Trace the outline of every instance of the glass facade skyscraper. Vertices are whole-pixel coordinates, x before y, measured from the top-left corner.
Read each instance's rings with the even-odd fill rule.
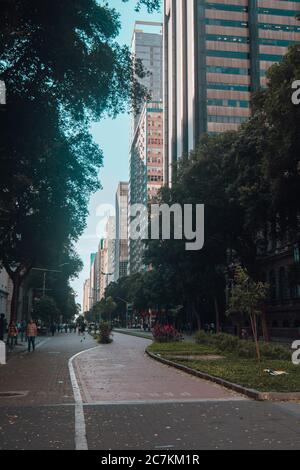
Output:
[[[165,105],[165,180],[171,182],[172,176],[172,164],[183,155],[195,148],[201,135],[207,132],[213,134],[235,129],[251,116],[251,93],[266,85],[266,73],[270,66],[281,60],[289,45],[300,41],[300,25],[295,17],[300,7],[300,1],[278,0],[166,0],[164,21],[165,85],[164,99]]]

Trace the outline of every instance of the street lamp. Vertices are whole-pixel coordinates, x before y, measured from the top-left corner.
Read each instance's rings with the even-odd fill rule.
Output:
[[[44,268],[32,268],[33,271],[38,271],[43,272],[43,287],[42,289],[43,293],[43,297],[45,297],[46,291],[46,278],[47,272],[60,273],[62,273],[62,271],[50,269]],[[64,263],[58,266],[60,268],[69,264],[70,263]]]
[[[114,274],[114,272],[108,273],[101,272],[102,275],[105,276],[106,276],[106,288],[108,285],[108,280],[109,276],[115,275]]]

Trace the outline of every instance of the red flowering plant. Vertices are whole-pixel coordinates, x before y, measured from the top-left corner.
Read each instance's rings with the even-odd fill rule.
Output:
[[[163,343],[166,342],[171,342],[180,341],[182,338],[181,334],[179,333],[173,325],[167,325],[155,324],[152,331],[155,341]]]

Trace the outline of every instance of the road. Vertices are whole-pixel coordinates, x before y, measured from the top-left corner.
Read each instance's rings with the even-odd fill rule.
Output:
[[[89,337],[83,338],[73,334],[61,335],[45,341],[34,354],[19,354],[10,359],[7,366],[0,367],[0,449],[74,449],[107,450],[131,450],[135,449],[154,450],[251,449],[300,449],[300,405],[263,403],[254,402],[216,385],[188,375],[153,361],[144,354],[145,347],[150,343],[147,339],[115,334],[112,345],[99,346]],[[23,394],[18,397],[6,398],[3,393],[16,392]]]

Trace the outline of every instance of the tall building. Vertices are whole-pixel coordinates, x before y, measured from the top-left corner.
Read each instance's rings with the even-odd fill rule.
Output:
[[[145,207],[154,200],[163,184],[163,110],[161,102],[148,102],[144,104],[131,147],[130,172],[129,207],[139,203]],[[132,237],[129,225],[129,274],[133,274],[144,270],[143,260],[144,246],[142,238],[137,240]],[[140,233],[144,233],[148,223],[148,217],[144,216],[141,222]]]
[[[107,252],[107,241],[106,239],[102,239],[99,244],[98,253],[98,289],[99,287],[98,294],[98,302],[102,300],[104,298],[105,294],[105,290],[107,286],[107,267],[108,263]]]
[[[83,313],[85,313],[89,311],[90,309],[90,279],[87,279],[84,284],[83,295]]]
[[[120,182],[118,186],[116,197],[116,229],[115,252],[115,281],[118,281],[121,277],[127,276],[128,262],[128,194],[129,186],[127,182]]]
[[[142,82],[147,88],[151,96],[151,100],[144,103],[140,113],[133,118],[133,131],[130,149],[130,171],[129,194],[129,207],[138,204],[145,206],[156,196],[163,183],[163,108],[162,104],[163,92],[163,46],[162,23],[136,22],[132,44],[132,51],[135,56],[142,61],[144,68],[150,73]],[[134,240],[129,234],[129,260],[128,273],[133,274],[144,270],[143,260],[144,245],[142,239]],[[143,218],[142,224],[147,225],[147,217]],[[148,31],[149,27],[153,29],[152,33]],[[137,28],[144,25],[144,29]],[[140,233],[143,233],[143,226]]]
[[[90,290],[89,303],[91,309],[97,302],[98,289],[97,278],[98,264],[97,253],[92,253],[90,259]]]
[[[135,58],[141,61],[146,72],[146,76],[142,79],[140,79],[141,84],[145,86],[151,95],[151,100],[160,102],[163,97],[163,71],[162,67],[163,59],[163,39],[162,32],[163,24],[155,22],[137,21],[135,24],[132,40],[131,49]],[[133,117],[132,126],[132,135],[134,138],[135,131],[139,121],[140,114]]]
[[[108,277],[107,284],[109,285],[114,280],[115,266],[115,250],[116,228],[116,218],[111,216],[108,219],[106,230],[107,244],[107,269]]]
[[[183,155],[195,148],[202,134],[207,133],[213,134],[235,129],[251,115],[250,101],[252,92],[266,85],[266,72],[271,65],[281,60],[289,45],[295,42],[300,42],[300,26],[295,17],[299,7],[299,1],[281,0],[215,0],[211,1],[199,0],[165,0],[164,23],[164,43],[165,65],[164,96],[165,118],[165,178],[170,184],[172,179],[172,165]]]

